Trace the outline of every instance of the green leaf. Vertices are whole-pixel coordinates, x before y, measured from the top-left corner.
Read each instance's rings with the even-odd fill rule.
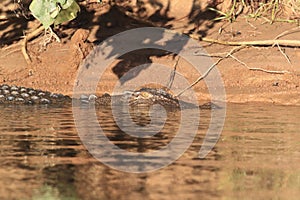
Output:
[[[78,4],[74,1],[73,2],[67,9],[62,9],[56,18],[54,24],[56,25],[67,21],[74,20],[72,19],[76,18],[77,14],[80,10],[80,8]]]
[[[58,0],[60,3],[63,9],[66,9],[70,7],[70,5],[71,7],[74,2],[77,3],[73,0]]]
[[[36,18],[42,23],[45,28],[47,28],[52,24],[54,23],[54,18],[51,17],[51,12],[55,11],[56,9],[56,2],[44,0],[33,0],[29,8],[32,13],[32,15]]]
[[[29,8],[32,13],[32,15],[40,21],[46,29],[50,27],[53,23],[54,24],[56,25],[73,19],[76,18],[77,14],[80,10],[80,8],[76,2],[75,0],[33,0]]]
[[[58,6],[54,9],[56,10],[51,11],[50,14],[51,18],[55,19],[61,10],[62,9]]]

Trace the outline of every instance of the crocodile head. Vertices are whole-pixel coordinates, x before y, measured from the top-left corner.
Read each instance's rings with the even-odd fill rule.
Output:
[[[129,100],[129,104],[132,105],[148,105],[159,104],[165,106],[173,106],[178,107],[179,105],[178,99],[174,96],[165,90],[160,88],[161,89],[151,88],[141,88],[141,89],[134,91],[131,95]]]

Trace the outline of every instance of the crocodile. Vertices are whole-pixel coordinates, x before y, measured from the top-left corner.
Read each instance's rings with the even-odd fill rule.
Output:
[[[67,104],[71,102],[72,98],[66,95],[54,93],[37,89],[23,87],[4,85],[0,85],[0,103],[3,104]],[[161,104],[165,106],[175,107],[179,107],[179,103],[178,99],[163,89],[147,88],[143,88],[135,91],[128,91],[123,95],[119,95],[123,102],[127,101],[130,105],[134,106],[141,105]],[[112,96],[106,93],[101,96],[97,96],[92,94],[88,95],[81,95],[78,100],[82,103],[94,103],[98,105],[111,105]]]
[[[97,105],[108,106],[112,104],[112,99],[117,99],[122,101],[120,102],[127,102],[130,106],[134,107],[139,106],[150,106],[155,104],[159,104],[167,108],[181,108],[182,106],[185,108],[194,108],[198,106],[194,104],[179,100],[176,96],[172,95],[168,90],[161,88],[143,88],[133,91],[128,91],[121,95],[116,98],[106,93],[101,96],[97,96],[93,94],[87,95],[81,95],[79,99],[75,99],[84,104],[93,103]],[[36,105],[43,104],[62,105],[71,104],[73,99],[70,96],[37,89],[15,86],[16,85],[9,86],[11,85],[0,85],[0,104],[26,104],[31,105],[38,104]],[[203,104],[201,108],[211,108],[211,104]]]
[[[0,85],[0,104],[60,104],[72,101],[70,97],[65,95],[54,93],[37,89],[23,87],[19,87],[14,85],[11,86],[7,85]]]

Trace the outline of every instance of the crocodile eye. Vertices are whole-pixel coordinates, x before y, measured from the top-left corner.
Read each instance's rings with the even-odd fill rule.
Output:
[[[141,97],[145,98],[149,98],[153,97],[153,95],[147,92],[142,92],[140,93]]]
[[[141,92],[140,95],[142,97],[147,97],[148,96],[147,93],[143,92]]]

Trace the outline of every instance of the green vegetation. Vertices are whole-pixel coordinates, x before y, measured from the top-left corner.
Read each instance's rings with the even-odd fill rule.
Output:
[[[255,2],[251,0],[228,0],[230,6],[227,8],[218,9],[214,8],[208,8],[220,15],[214,19],[217,20],[227,20],[231,22],[235,21],[237,16],[242,13],[244,13],[246,18],[263,18],[270,23],[277,21],[286,22],[295,22],[299,23],[300,15],[300,0],[273,0],[261,1]]]
[[[260,0],[256,1],[250,0],[226,0],[221,4],[222,8],[216,7],[208,9],[217,13],[219,15],[214,20],[226,20],[231,22],[235,21],[237,17],[243,12],[247,18],[263,18],[267,21],[271,23],[276,21],[297,22],[299,23],[300,15],[300,0]],[[80,8],[75,0],[32,0],[29,8],[32,13],[32,15],[40,21],[47,30],[52,24],[56,25],[65,22],[69,21],[75,18],[80,10]],[[225,8],[224,5],[228,5]]]
[[[76,18],[77,14],[80,10],[80,8],[78,4],[77,4],[75,0],[33,0],[31,3],[29,8],[32,13],[32,15],[40,21],[43,25],[45,29],[49,28],[52,24],[56,25],[65,22],[69,21],[75,18]]]

